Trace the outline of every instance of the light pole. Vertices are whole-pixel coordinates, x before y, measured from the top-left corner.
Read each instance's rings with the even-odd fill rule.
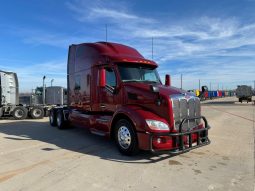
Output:
[[[183,89],[183,75],[181,73],[181,89]]]
[[[52,88],[52,84],[54,80],[53,78],[51,81],[51,86]]]
[[[43,76],[43,105],[45,105],[45,82],[46,76]]]

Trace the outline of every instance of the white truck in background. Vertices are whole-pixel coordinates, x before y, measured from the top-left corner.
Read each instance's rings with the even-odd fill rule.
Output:
[[[12,117],[18,120],[24,119],[30,117],[33,119],[40,119],[49,114],[49,111],[53,105],[63,105],[65,101],[65,89],[59,86],[55,87],[48,87],[46,90],[46,104],[43,104],[42,96],[33,94],[29,95],[19,95],[19,86],[17,74],[13,72],[0,71],[0,119],[4,117]]]

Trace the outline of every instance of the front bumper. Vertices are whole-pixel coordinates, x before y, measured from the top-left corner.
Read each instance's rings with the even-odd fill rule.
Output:
[[[199,116],[201,117],[184,118],[180,124],[179,127],[179,132],[177,133],[148,133],[149,135],[149,150],[153,153],[157,153],[155,154],[162,153],[178,154],[182,153],[210,144],[211,141],[208,137],[208,131],[210,128],[206,119],[204,116]],[[161,137],[170,137],[171,140],[174,140],[174,143],[175,147],[159,149],[155,149],[153,145],[153,141],[155,138],[159,138]],[[188,120],[193,120],[195,119],[202,119],[204,122],[204,128],[196,129],[188,131],[183,132],[183,124]],[[194,134],[196,136],[196,140],[194,143]]]

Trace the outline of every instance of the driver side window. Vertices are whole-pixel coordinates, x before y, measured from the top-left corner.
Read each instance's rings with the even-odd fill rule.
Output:
[[[116,86],[116,77],[114,72],[112,68],[105,68],[106,72],[106,85],[111,86],[109,87],[115,88]]]

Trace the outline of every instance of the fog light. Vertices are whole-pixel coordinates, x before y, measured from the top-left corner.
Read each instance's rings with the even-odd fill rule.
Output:
[[[161,143],[161,138],[158,138],[157,141],[157,143]]]

